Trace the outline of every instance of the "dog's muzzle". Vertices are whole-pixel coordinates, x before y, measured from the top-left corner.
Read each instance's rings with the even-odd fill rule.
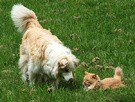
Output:
[[[70,73],[63,73],[62,75],[65,81],[69,83],[72,83],[74,80],[72,73],[73,72],[68,72]]]
[[[72,78],[70,79],[69,79],[68,83],[71,83],[75,80]]]

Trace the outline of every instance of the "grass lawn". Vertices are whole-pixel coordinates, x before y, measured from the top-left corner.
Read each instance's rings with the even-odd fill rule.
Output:
[[[0,0],[0,102],[133,102],[135,99],[135,0]],[[50,29],[53,34],[58,36],[59,39],[68,47],[72,50],[76,57],[80,59],[80,63],[84,62],[90,65],[85,67],[76,68],[74,72],[74,77],[75,81],[71,84],[69,84],[61,80],[59,85],[59,89],[51,93],[47,93],[47,85],[44,85],[40,82],[36,85],[32,87],[23,83],[21,79],[20,70],[18,66],[19,54],[19,47],[21,43],[22,35],[17,30],[12,22],[10,12],[13,5],[19,3],[21,3],[28,8],[35,12],[41,25],[46,29]],[[98,64],[98,65],[111,66],[115,67],[119,66],[123,69],[124,77],[125,88],[121,88],[114,90],[109,89],[104,91],[89,91],[87,92],[83,90],[83,86],[82,84],[85,71],[98,74],[101,79],[108,77],[112,77],[114,75],[114,71],[110,69],[99,70],[94,67]],[[89,64],[94,57],[100,57],[100,62],[93,64]]]

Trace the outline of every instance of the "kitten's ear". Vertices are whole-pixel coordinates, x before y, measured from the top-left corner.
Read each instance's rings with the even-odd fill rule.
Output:
[[[92,76],[93,79],[97,79],[97,75],[95,74],[93,75]]]
[[[85,71],[85,75],[89,74],[87,73],[89,72]]]

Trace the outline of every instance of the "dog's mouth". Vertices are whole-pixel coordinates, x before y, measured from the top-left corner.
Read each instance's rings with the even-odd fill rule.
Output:
[[[74,80],[72,77],[68,82],[68,83],[72,83]]]
[[[65,80],[64,76],[63,78],[64,80],[69,83],[71,83],[75,80],[72,78],[71,77],[68,81],[66,80]]]

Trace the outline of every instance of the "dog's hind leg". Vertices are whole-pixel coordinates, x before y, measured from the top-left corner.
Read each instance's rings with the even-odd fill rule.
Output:
[[[35,65],[31,62],[29,62],[28,67],[28,72],[27,70],[28,78],[30,85],[32,85],[36,84],[36,82],[39,76],[40,76],[39,71],[40,71],[40,67],[37,65]]]
[[[20,69],[21,67],[22,79],[24,82],[28,82],[27,74],[28,66],[28,56],[24,54],[25,55],[20,55],[19,64]]]
[[[31,85],[35,85],[37,80],[36,76],[37,75],[32,72],[33,71],[28,71],[29,79],[30,86]]]

